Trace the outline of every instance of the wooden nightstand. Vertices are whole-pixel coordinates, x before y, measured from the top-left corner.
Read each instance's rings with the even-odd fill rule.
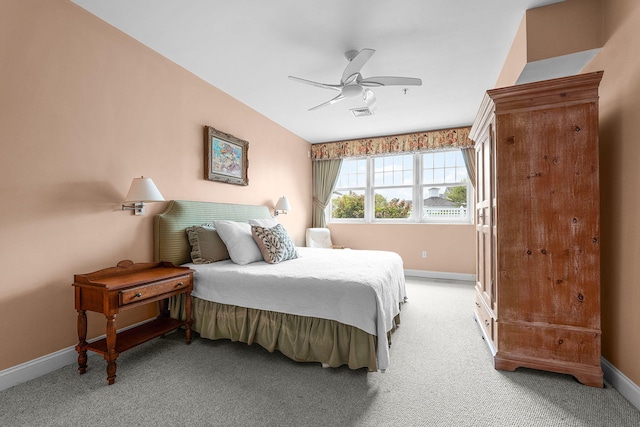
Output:
[[[116,360],[119,354],[137,345],[181,327],[186,326],[186,343],[191,344],[191,294],[193,287],[193,270],[186,267],[179,267],[167,262],[151,263],[136,263],[126,260],[118,263],[116,267],[112,267],[86,274],[74,275],[75,299],[75,307],[78,313],[77,325],[79,342],[76,347],[80,374],[85,374],[87,367],[87,350],[92,350],[103,355],[107,363],[107,375],[108,384],[113,384],[116,377]],[[160,301],[160,314],[155,320],[116,334],[115,319],[117,313],[157,301]],[[86,342],[87,326],[86,310],[102,313],[106,316],[106,338],[90,343]],[[185,303],[186,320],[178,320],[170,318],[166,298],[181,294],[186,294]]]

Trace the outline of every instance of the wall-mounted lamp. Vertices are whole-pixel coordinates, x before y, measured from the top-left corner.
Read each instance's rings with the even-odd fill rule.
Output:
[[[141,177],[139,178],[134,178],[124,202],[133,204],[128,205],[122,204],[122,210],[133,210],[135,215],[143,215],[145,211],[144,206],[144,202],[157,202],[165,200],[152,180],[153,179]]]
[[[275,206],[275,213],[274,211],[275,216],[276,216],[280,214],[287,214],[287,212],[291,210],[291,206],[287,198],[283,196],[279,198],[279,199]]]

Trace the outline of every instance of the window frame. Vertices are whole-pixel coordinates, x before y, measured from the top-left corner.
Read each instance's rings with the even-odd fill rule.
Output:
[[[343,158],[343,166],[345,161],[360,160],[365,160],[366,187],[339,187],[337,183],[333,193],[347,193],[351,191],[364,192],[365,197],[364,218],[333,218],[332,214],[333,204],[333,195],[326,209],[327,223],[387,224],[474,224],[474,211],[473,207],[474,197],[474,189],[467,175],[465,181],[453,183],[423,183],[423,155],[443,152],[439,150],[432,152],[396,153],[385,156],[375,156]],[[427,188],[438,187],[455,187],[463,185],[467,187],[467,198],[466,215],[464,219],[455,218],[449,219],[443,218],[433,219],[423,218],[424,193]],[[375,162],[378,158],[393,156],[403,156],[405,155],[412,156],[413,174],[413,183],[409,185],[374,185]],[[394,188],[411,188],[412,200],[412,210],[408,218],[375,218],[375,194],[376,190],[396,189]],[[442,150],[444,151],[457,151],[456,150]]]

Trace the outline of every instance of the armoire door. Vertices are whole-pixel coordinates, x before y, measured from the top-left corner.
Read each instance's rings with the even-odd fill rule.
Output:
[[[477,263],[477,289],[481,295],[487,307],[491,310],[495,310],[494,285],[495,259],[494,254],[493,211],[493,164],[492,129],[489,129],[487,136],[481,143],[476,146],[477,187],[476,200],[476,213]]]

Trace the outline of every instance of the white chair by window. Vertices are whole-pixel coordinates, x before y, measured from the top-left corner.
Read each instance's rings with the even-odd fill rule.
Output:
[[[314,248],[331,248],[332,246],[330,231],[328,228],[308,228],[306,231],[306,246]]]

